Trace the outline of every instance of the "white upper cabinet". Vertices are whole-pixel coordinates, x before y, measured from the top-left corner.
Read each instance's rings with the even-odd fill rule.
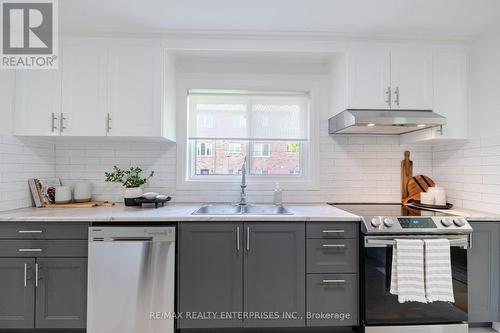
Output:
[[[99,39],[95,40],[70,40],[63,42],[61,67],[59,71],[47,70],[18,72],[16,86],[15,134],[33,136],[66,136],[89,137],[109,136],[175,139],[175,106],[174,91],[164,92],[167,81],[169,89],[175,90],[175,70],[169,62],[168,78],[166,78],[164,64],[166,55],[159,42],[113,41]]]
[[[59,135],[61,105],[60,95],[61,97],[61,74],[59,70],[21,70],[16,73],[16,94],[14,118],[15,127],[14,132],[16,135],[37,136],[52,136]]]
[[[433,128],[403,135],[401,141],[407,143],[433,141],[465,140],[468,136],[468,87],[467,83],[468,73],[468,56],[465,49],[458,48],[457,50],[438,50],[433,53],[433,85],[434,89],[433,96],[433,110],[446,118],[447,124],[441,128]]]
[[[391,54],[391,87],[393,96],[392,101],[392,109],[409,110],[431,110],[433,107],[433,60],[431,51],[410,49],[399,51],[392,50]]]
[[[109,119],[108,136],[125,136],[158,137],[162,135],[162,102],[163,78],[162,51],[160,47],[111,47],[109,53],[108,107]]]
[[[356,109],[386,109],[390,108],[390,87],[391,83],[390,76],[390,52],[384,48],[357,48],[349,54],[348,65],[348,90],[349,108]]]
[[[89,45],[68,45],[63,48],[63,53],[62,106],[61,135],[72,136],[102,136],[106,135],[106,79],[107,53],[106,48]]]
[[[356,43],[350,46],[347,57],[347,79],[348,83],[347,96],[347,108],[354,109],[374,109],[427,110],[432,109],[433,97],[433,85],[432,76],[433,65],[432,53],[429,49],[409,46],[393,46],[384,44],[380,45],[372,43]]]

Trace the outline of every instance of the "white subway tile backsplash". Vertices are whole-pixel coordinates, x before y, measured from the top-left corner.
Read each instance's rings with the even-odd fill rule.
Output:
[[[0,136],[0,211],[25,207],[33,205],[28,184],[28,178],[53,178],[55,175],[55,148],[54,144],[40,140],[24,138],[19,138],[12,136]]]
[[[320,140],[320,190],[288,191],[284,187],[284,200],[291,202],[396,202],[400,200],[400,165],[405,150],[410,150],[414,166],[414,174],[424,174],[432,176],[439,184],[448,190],[449,201],[458,207],[490,211],[500,213],[500,137],[475,139],[462,143],[432,146],[428,145],[400,145],[398,137],[329,136],[326,130],[322,128]],[[234,202],[238,196],[238,186],[225,191],[206,190],[202,191],[176,190],[176,145],[163,143],[88,143],[74,142],[54,144],[38,140],[3,136],[0,140],[0,211],[32,205],[27,180],[32,177],[49,178],[60,177],[64,183],[71,185],[79,181],[88,181],[93,184],[94,199],[121,201],[123,190],[119,185],[104,183],[104,173],[116,165],[123,167],[140,166],[147,171],[156,170],[155,176],[148,185],[146,189],[172,195],[177,202]],[[272,202],[272,192],[252,189],[250,183],[249,200],[257,202]]]
[[[433,149],[433,171],[434,179],[448,189],[449,201],[459,207],[487,211],[500,214],[500,136],[477,139],[473,139],[461,144],[454,144],[435,146]]]

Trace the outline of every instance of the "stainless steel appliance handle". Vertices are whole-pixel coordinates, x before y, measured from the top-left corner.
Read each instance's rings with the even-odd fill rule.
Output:
[[[18,233],[25,234],[39,234],[44,232],[41,230],[19,230]]]
[[[115,242],[149,242],[153,241],[153,238],[151,237],[114,237],[116,238],[111,238],[110,241]]]
[[[27,285],[27,272],[28,266],[25,262],[24,267],[24,286],[26,289]]]
[[[382,237],[364,237],[364,248],[383,247],[387,247],[396,245],[396,239],[448,239],[451,247],[460,247],[464,249],[468,249],[471,248],[469,238],[468,236],[457,237],[435,236],[417,236],[419,237],[411,236],[401,236],[392,238]]]

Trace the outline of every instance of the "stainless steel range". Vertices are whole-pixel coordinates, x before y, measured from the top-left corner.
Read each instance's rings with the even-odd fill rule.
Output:
[[[331,204],[339,208],[363,217],[363,222],[361,226],[362,240],[360,247],[361,261],[360,277],[362,326],[365,332],[374,333],[387,333],[394,332],[417,333],[431,332],[436,333],[463,333],[468,332],[467,299],[467,251],[471,246],[471,238],[472,228],[463,217],[405,207],[400,204]],[[399,303],[397,296],[390,293],[393,247],[397,239],[414,238],[420,239],[435,238],[447,238],[450,243],[453,288],[455,303],[448,302],[420,303],[415,302]]]

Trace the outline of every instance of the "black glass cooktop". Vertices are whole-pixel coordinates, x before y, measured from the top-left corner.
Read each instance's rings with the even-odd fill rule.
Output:
[[[367,203],[327,203],[329,204],[343,210],[359,216],[431,216],[449,216],[453,214],[449,214],[420,209],[412,207],[406,207],[399,203],[389,204]]]

